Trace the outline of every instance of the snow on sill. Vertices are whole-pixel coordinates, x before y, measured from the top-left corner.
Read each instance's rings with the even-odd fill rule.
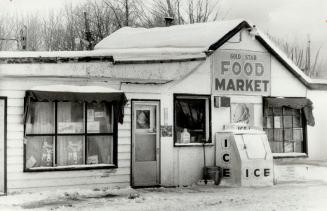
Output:
[[[193,146],[203,146],[203,144],[204,143],[174,143],[175,148],[176,147],[180,147]],[[205,143],[204,145],[207,146],[214,146],[214,144],[212,143]]]
[[[274,159],[275,158],[292,158],[303,157],[307,157],[307,154],[305,153],[272,153]]]

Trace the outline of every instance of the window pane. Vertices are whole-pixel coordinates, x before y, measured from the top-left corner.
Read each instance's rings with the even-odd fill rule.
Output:
[[[274,132],[274,141],[283,141],[283,129],[275,129]]]
[[[284,152],[287,152],[285,153],[290,152],[294,152],[294,142],[290,142],[286,141],[285,143],[284,141]]]
[[[49,136],[45,136],[43,137],[39,136],[37,137],[27,137],[26,150],[26,168],[41,167],[46,167],[53,166],[53,137]]]
[[[292,116],[284,116],[283,119],[284,124],[284,128],[292,128]]]
[[[295,145],[294,149],[294,152],[299,152],[299,153],[303,152],[303,142],[301,141],[302,142],[297,142],[293,143],[295,144],[294,147]]]
[[[296,128],[302,128],[302,123],[301,116],[293,116],[293,127]]]
[[[265,131],[267,135],[269,141],[273,141],[274,130],[272,129],[265,129]]]
[[[111,136],[88,136],[87,139],[87,164],[112,164],[113,162],[113,137]]]
[[[303,129],[293,129],[293,139],[296,141],[303,141]]]
[[[273,117],[271,116],[266,117],[262,118],[264,119],[264,125],[263,123],[264,128],[272,128],[273,126]]]
[[[292,140],[293,138],[292,133],[292,129],[284,129],[284,140]]]
[[[274,116],[274,128],[283,128],[282,116]]]
[[[45,134],[54,133],[54,103],[48,102],[32,102],[29,108],[28,116],[26,126],[26,133],[29,134]]]
[[[58,133],[84,133],[84,114],[83,103],[73,102],[59,102],[58,105],[57,113],[58,117]]]
[[[301,109],[293,109],[293,115],[297,116],[301,116]]]
[[[198,142],[202,142],[206,140],[206,99],[175,99],[175,129],[177,140],[177,142],[181,143]]]
[[[283,142],[269,142],[271,149],[272,153],[282,153],[283,151]]]
[[[273,108],[271,107],[265,107],[264,112],[264,116],[273,115]]]
[[[109,104],[105,103],[89,103],[91,104],[87,104],[87,132],[90,133],[108,133],[112,132],[112,108]]]
[[[85,150],[84,143],[84,137],[82,136],[58,136],[57,139],[57,153],[58,157],[57,158],[58,166],[77,165],[85,164],[84,163],[84,154]]]

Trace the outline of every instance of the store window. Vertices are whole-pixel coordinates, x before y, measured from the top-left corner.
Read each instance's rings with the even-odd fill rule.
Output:
[[[211,142],[210,135],[210,129],[209,125],[210,115],[210,96],[186,95],[175,95],[174,100],[174,115],[175,117],[174,124],[175,144],[189,144],[196,143]]]
[[[283,105],[283,100],[280,100],[282,103],[275,103],[275,105],[265,103],[264,109],[263,124],[264,130],[266,131],[271,149],[273,153],[306,153],[305,145],[305,141],[306,119],[302,108],[292,108],[288,106],[278,106],[277,104]],[[290,103],[292,99],[287,99]],[[289,103],[285,104],[293,105]]]
[[[110,103],[104,102],[99,103],[65,102],[31,102],[29,106],[29,110],[27,118],[25,131],[26,135],[25,150],[25,166],[27,170],[50,168],[64,168],[92,167],[115,166],[115,162],[114,153],[116,144],[114,143],[115,135],[114,128],[113,107]]]

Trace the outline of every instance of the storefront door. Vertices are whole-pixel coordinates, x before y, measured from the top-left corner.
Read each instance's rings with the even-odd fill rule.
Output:
[[[159,117],[159,101],[132,101],[132,183],[131,181],[133,187],[144,186],[154,186],[159,185]]]
[[[6,193],[6,103],[7,98],[4,97],[0,97],[0,195],[2,195]]]

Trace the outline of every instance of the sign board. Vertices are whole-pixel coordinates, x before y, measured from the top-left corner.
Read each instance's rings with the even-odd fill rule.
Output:
[[[212,94],[238,94],[257,95],[266,96],[270,94],[270,90],[271,84],[270,75],[271,77],[270,71],[271,61],[270,54],[262,52],[258,52],[242,50],[221,50],[217,52],[213,65],[212,84]]]

